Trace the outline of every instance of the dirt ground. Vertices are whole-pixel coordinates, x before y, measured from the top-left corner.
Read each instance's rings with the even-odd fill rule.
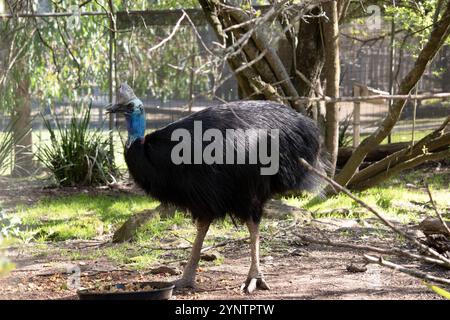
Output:
[[[271,291],[258,291],[252,295],[245,295],[240,292],[239,288],[246,275],[249,262],[247,245],[242,245],[238,248],[233,248],[233,253],[224,253],[226,260],[219,266],[205,266],[200,268],[197,283],[197,288],[174,293],[173,299],[406,299],[410,300],[427,299],[439,299],[437,295],[430,291],[418,280],[391,270],[383,269],[377,265],[368,265],[366,272],[352,273],[345,270],[352,260],[361,267],[361,259],[349,252],[316,245],[311,245],[283,252],[273,252],[262,258],[262,268],[268,282],[271,287]],[[71,284],[77,285],[71,273],[75,263],[65,260],[63,256],[44,256],[40,258],[27,256],[18,249],[14,260],[18,266],[11,274],[0,280],[0,299],[77,299],[76,289],[71,289]],[[99,283],[117,283],[133,281],[172,281],[178,276],[154,275],[143,272],[124,270],[102,259],[86,261],[77,261],[76,265],[81,269],[80,286],[89,287]],[[76,246],[69,244],[73,251],[86,246],[97,245],[90,242],[79,242]]]
[[[441,299],[420,281],[406,275],[372,264],[367,266],[367,272],[354,273],[346,270],[350,264],[363,266],[361,254],[334,247],[302,243],[292,237],[293,232],[278,239],[263,239],[262,269],[271,288],[271,291],[257,291],[252,295],[242,294],[239,289],[246,276],[250,261],[248,244],[243,242],[231,243],[219,250],[225,261],[219,265],[206,261],[199,269],[196,289],[175,291],[172,299],[406,299],[410,300],[427,299]],[[78,252],[87,253],[113,245],[107,238],[98,240],[54,242],[46,243],[45,249],[38,251],[36,243],[12,247],[8,253],[9,257],[16,265],[16,269],[0,280],[0,299],[78,299],[76,292],[78,287],[90,287],[100,283],[104,284],[134,281],[171,281],[176,279],[179,275],[151,274],[146,270],[138,271],[115,265],[104,257],[87,260],[70,261],[63,252]],[[374,221],[362,221],[348,219],[324,218],[301,223],[295,228],[294,233],[316,237],[319,231],[334,241],[341,241],[390,247],[396,240],[388,235],[380,237],[380,230]],[[3,202],[11,206],[18,203],[32,203],[41,197],[50,195],[52,190],[38,193],[28,192],[24,191],[13,203]],[[9,192],[15,192],[23,186],[16,184],[10,191],[3,189],[2,193],[3,201],[9,197]],[[177,270],[183,270],[180,260],[167,264]]]

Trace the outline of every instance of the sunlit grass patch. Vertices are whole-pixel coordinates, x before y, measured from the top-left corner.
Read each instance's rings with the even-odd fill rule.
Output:
[[[418,186],[418,188],[410,188],[406,187],[405,179],[395,178],[377,187],[372,188],[362,192],[355,192],[354,194],[368,204],[379,209],[380,212],[406,222],[417,221],[422,218],[424,214],[434,215],[434,212],[422,204],[427,204],[429,200],[427,193]],[[311,195],[300,197],[286,197],[282,199],[288,204],[304,208],[313,213],[316,218],[324,217],[343,218],[360,218],[371,217],[372,215],[349,197],[342,193],[328,198],[318,198]],[[448,178],[442,177],[429,179],[430,186],[432,190],[434,200],[436,201],[438,208],[444,211],[450,206],[450,198],[448,195],[448,185],[446,185]],[[417,181],[417,173],[413,173],[409,178],[415,177],[415,181]]]
[[[149,220],[146,224],[137,231],[136,238],[137,242],[144,242],[158,240],[165,237],[169,234],[171,230],[175,230],[179,227],[185,226],[192,223],[188,217],[181,212],[177,211],[173,217],[162,219],[157,215],[153,218]]]
[[[77,195],[65,196],[57,198],[47,198],[30,207],[18,207],[15,215],[22,219],[22,229],[33,232],[36,239],[46,241],[53,240],[82,239],[91,239],[99,235],[106,233],[110,233],[130,216],[135,213],[145,209],[154,208],[157,204],[157,202],[145,196],[129,195],[121,195],[116,197],[107,195],[98,195],[81,194]]]
[[[412,141],[412,130],[402,130],[400,131],[393,131],[391,134],[391,143],[409,142]],[[433,132],[433,130],[429,129],[425,130],[417,130],[414,134],[414,139],[416,142]],[[371,134],[365,133],[361,135],[361,140],[363,140],[369,136]],[[382,144],[388,144],[389,140],[387,136],[381,143]],[[400,120],[399,124],[403,123]],[[436,125],[437,128],[440,125]],[[411,121],[411,125],[412,127],[412,123]],[[418,122],[417,125],[419,124]]]

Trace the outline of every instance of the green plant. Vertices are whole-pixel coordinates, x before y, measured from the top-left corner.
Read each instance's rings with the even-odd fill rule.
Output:
[[[54,116],[49,119],[44,118],[44,124],[50,135],[51,144],[44,145],[39,148],[37,155],[38,159],[52,172],[58,184],[65,186],[90,185],[99,185],[109,183],[118,172],[113,159],[109,158],[107,136],[103,134],[102,129],[89,129],[91,105],[87,108],[74,108],[73,114],[69,124],[64,126],[58,117]],[[79,110],[79,116],[76,115],[76,110]],[[55,127],[51,126],[54,121]]]

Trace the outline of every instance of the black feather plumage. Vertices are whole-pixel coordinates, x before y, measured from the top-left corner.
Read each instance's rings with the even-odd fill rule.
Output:
[[[170,124],[165,127],[145,136],[143,141],[136,140],[125,152],[125,158],[130,172],[136,183],[152,196],[164,203],[170,203],[190,211],[194,219],[211,220],[223,218],[227,213],[240,220],[246,220],[251,217],[256,222],[260,221],[264,204],[272,195],[293,190],[306,190],[314,188],[316,182],[313,176],[297,161],[301,156],[309,163],[317,167],[321,166],[320,155],[320,132],[313,121],[280,104],[266,101],[240,101],[205,109]],[[203,131],[212,128],[218,129],[225,135],[225,129],[279,129],[279,172],[272,176],[260,174],[261,163],[253,164],[185,164],[175,165],[171,159],[171,150],[179,142],[170,140],[174,129],[184,128],[193,134],[194,121],[202,121]],[[203,147],[208,144],[204,142]]]

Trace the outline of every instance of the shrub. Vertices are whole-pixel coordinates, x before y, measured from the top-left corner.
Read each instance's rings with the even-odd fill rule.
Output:
[[[109,156],[108,149],[108,137],[102,129],[89,129],[91,105],[87,108],[80,108],[78,118],[75,113],[75,108],[69,124],[65,126],[60,121],[57,116],[53,116],[49,119],[44,118],[44,124],[50,135],[51,144],[41,146],[38,151],[38,159],[51,171],[59,185],[64,186],[99,185],[109,183],[117,173],[117,169],[114,163],[114,159]]]

